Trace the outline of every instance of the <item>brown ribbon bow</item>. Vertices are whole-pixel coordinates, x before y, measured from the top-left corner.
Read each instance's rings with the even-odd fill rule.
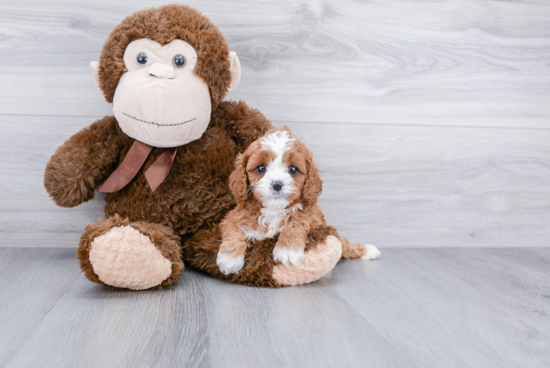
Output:
[[[140,142],[136,140],[119,166],[106,180],[98,191],[108,193],[113,193],[125,187],[137,174],[145,162],[153,147],[144,143]],[[178,148],[169,148],[164,151],[146,171],[145,174],[146,179],[153,193],[167,176],[170,171],[172,165]]]

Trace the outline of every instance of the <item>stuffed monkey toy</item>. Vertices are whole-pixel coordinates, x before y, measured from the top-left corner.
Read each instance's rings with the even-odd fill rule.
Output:
[[[221,32],[201,13],[185,5],[168,5],[137,12],[123,20],[112,32],[104,45],[99,61],[90,64],[98,88],[113,107],[113,115],[98,120],[71,137],[54,153],[46,167],[44,182],[47,191],[58,206],[73,207],[93,199],[96,190],[106,193],[105,219],[87,225],[79,243],[77,254],[82,269],[89,280],[114,288],[140,290],[165,287],[175,282],[184,270],[184,264],[219,278],[249,285],[275,287],[312,282],[327,274],[341,258],[342,246],[331,227],[320,228],[309,235],[304,258],[300,264],[287,266],[274,261],[272,253],[276,239],[267,239],[246,251],[246,265],[238,274],[224,275],[217,269],[216,258],[220,246],[219,224],[225,214],[236,206],[228,182],[237,155],[273,127],[262,113],[241,102],[223,101],[225,94],[237,87],[241,71],[238,57],[229,48]]]

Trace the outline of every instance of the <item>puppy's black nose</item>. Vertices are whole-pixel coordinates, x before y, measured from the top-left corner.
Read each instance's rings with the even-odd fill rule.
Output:
[[[283,183],[279,181],[275,181],[277,182],[273,182],[272,185],[273,190],[277,191],[278,192],[282,189],[283,185]]]

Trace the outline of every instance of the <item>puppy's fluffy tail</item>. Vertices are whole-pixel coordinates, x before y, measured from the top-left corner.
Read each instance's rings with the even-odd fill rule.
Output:
[[[342,245],[342,259],[355,259],[372,260],[378,258],[381,254],[376,246],[362,243],[358,244],[351,244],[346,238],[342,237],[340,238]]]

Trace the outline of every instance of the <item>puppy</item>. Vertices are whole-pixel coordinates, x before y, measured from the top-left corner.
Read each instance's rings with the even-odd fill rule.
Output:
[[[245,152],[237,157],[235,171],[230,175],[229,185],[237,203],[237,207],[228,213],[221,223],[222,242],[217,257],[217,264],[223,274],[238,273],[244,265],[244,257],[247,247],[257,241],[279,235],[273,254],[274,260],[282,263],[287,266],[291,264],[296,265],[303,259],[307,236],[311,229],[326,225],[325,216],[316,202],[322,190],[322,182],[310,151],[300,140],[293,136],[287,126],[270,131],[263,137],[252,143]],[[342,257],[348,259],[375,259],[381,254],[375,246],[362,244],[350,244],[346,238],[340,237],[342,245]]]

